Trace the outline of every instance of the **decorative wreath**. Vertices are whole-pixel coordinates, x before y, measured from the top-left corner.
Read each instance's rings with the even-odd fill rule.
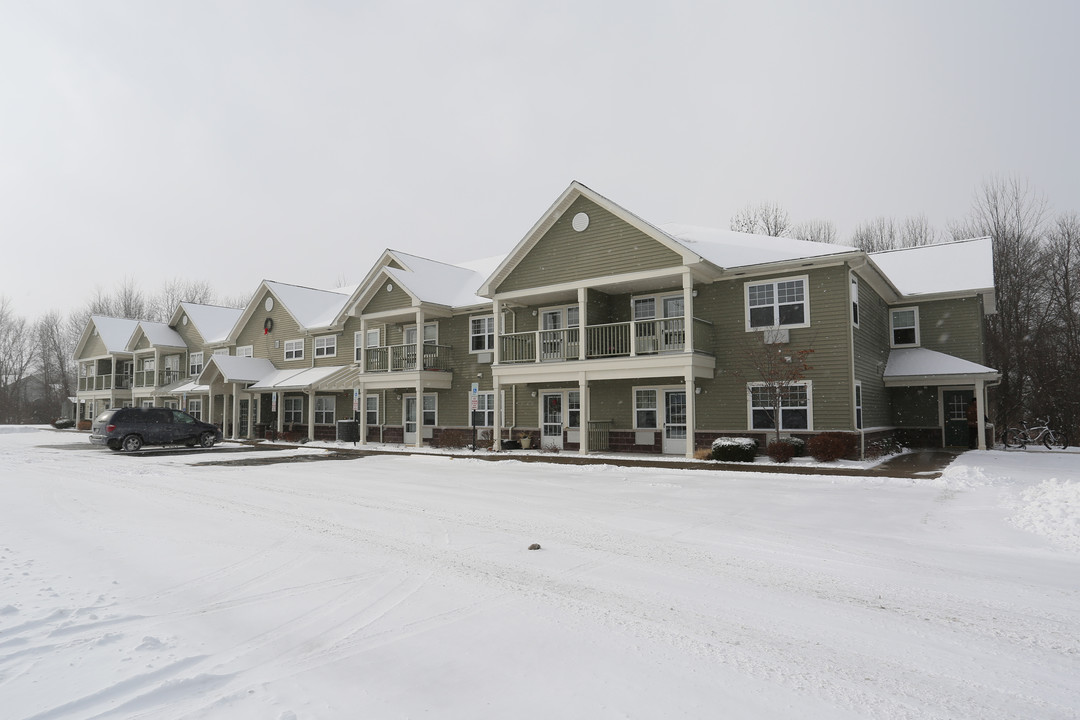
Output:
[[[264,335],[269,333],[273,327],[273,320],[270,318],[266,318],[264,322]]]

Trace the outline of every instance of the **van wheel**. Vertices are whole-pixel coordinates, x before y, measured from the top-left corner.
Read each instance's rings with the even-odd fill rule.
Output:
[[[215,443],[215,437],[213,433],[208,432],[204,432],[200,437],[200,445],[205,448],[211,448]]]
[[[131,452],[139,451],[143,444],[142,438],[137,435],[132,434],[125,437],[122,442],[122,447],[124,451]]]

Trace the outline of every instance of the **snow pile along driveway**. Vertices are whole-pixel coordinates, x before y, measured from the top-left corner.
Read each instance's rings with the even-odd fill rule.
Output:
[[[993,452],[964,454],[940,480],[918,481],[490,462],[423,456],[246,466],[200,465],[230,456],[217,450],[139,457],[91,447],[81,433],[0,433],[0,705],[4,718],[344,718],[363,717],[516,718],[1076,718],[1080,707],[1080,552],[1076,552],[1076,456]]]

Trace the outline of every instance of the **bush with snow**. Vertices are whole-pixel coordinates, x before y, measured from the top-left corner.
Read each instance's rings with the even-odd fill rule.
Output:
[[[738,437],[720,437],[712,442],[712,458],[715,460],[731,462],[753,462],[757,453],[758,443],[754,438]]]

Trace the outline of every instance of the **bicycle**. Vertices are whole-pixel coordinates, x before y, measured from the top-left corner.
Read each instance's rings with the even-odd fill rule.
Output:
[[[1068,439],[1065,432],[1057,432],[1048,427],[1048,418],[1035,420],[1041,424],[1030,428],[1025,420],[1021,422],[1022,428],[1009,427],[1002,435],[1002,442],[1006,448],[1025,448],[1029,444],[1041,443],[1048,449],[1065,449],[1068,445]]]

